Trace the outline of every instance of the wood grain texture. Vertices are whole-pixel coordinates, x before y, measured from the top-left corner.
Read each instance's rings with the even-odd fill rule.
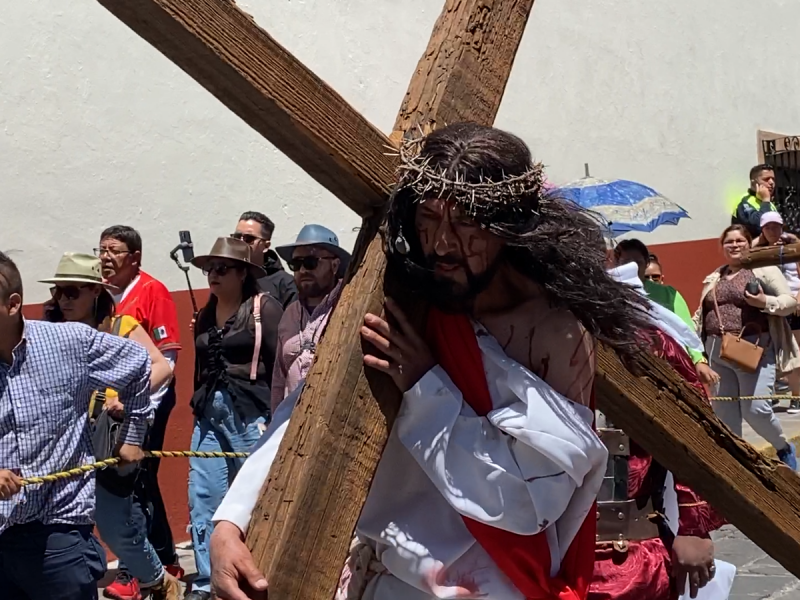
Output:
[[[800,244],[786,244],[788,245],[755,248],[747,251],[743,254],[741,261],[743,266],[749,269],[757,268],[767,266],[773,266],[800,261]]]
[[[781,463],[761,455],[750,445],[736,436],[716,418],[710,406],[663,361],[643,352],[631,366],[633,372],[646,374],[639,378],[624,367],[613,350],[600,346],[598,350],[598,374],[596,380],[597,405],[614,424],[624,430],[663,465],[700,494],[746,535],[793,574],[800,577],[800,476]]]
[[[176,64],[360,216],[367,217],[382,206],[394,176],[395,159],[385,155],[391,145],[387,138],[333,90],[272,38],[230,0],[97,0],[107,9]]]
[[[381,312],[385,289],[391,290],[391,280],[384,289],[385,259],[380,238],[376,236],[378,219],[366,221],[356,246],[356,269],[331,317],[303,393],[266,484],[247,537],[255,559],[270,581],[270,598],[281,600],[328,600],[333,596],[354,530],[402,397],[390,379],[363,368],[363,354],[359,332],[366,312]],[[457,51],[460,43],[466,43],[483,58],[478,62],[468,51],[457,53],[465,61],[440,61],[430,68],[418,69],[410,87],[429,90],[440,98],[420,98],[421,104],[408,114],[405,102],[396,121],[401,128],[414,123],[435,123],[468,120],[491,125],[494,121],[528,14],[508,9],[521,5],[517,0],[505,0],[488,3],[467,2],[473,13],[452,10],[450,3],[437,23],[429,49],[419,64],[425,63],[434,46],[447,45],[448,51]],[[484,35],[453,40],[445,34],[453,29],[450,19],[482,23]],[[424,85],[423,79],[447,80],[448,70],[460,69],[462,83],[441,89]],[[490,79],[504,82],[494,86],[494,94],[469,87]],[[468,70],[480,67],[480,73],[467,77]],[[493,18],[492,6],[502,13],[502,18]],[[510,25],[509,19],[516,19],[505,36],[500,31]],[[425,308],[415,307],[421,315]]]
[[[426,51],[419,63],[405,97],[394,128],[393,140],[398,141],[397,132],[404,132],[420,126],[431,129],[458,122],[469,121],[492,125],[499,107],[518,48],[535,0],[447,0],[444,9],[436,23]]]

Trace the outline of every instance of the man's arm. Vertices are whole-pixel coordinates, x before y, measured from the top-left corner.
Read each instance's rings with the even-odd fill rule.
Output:
[[[673,301],[672,312],[677,316],[688,326],[691,331],[695,331],[695,323],[685,300],[679,292],[675,289],[675,295]],[[686,350],[695,365],[706,362],[703,352],[687,346]]]
[[[139,344],[124,338],[91,330],[86,340],[85,349],[90,385],[95,389],[100,390],[111,388],[118,391],[120,400],[125,408],[125,416],[120,437],[122,444],[140,446],[144,440],[151,409],[149,399],[149,390],[151,362],[147,351]]]

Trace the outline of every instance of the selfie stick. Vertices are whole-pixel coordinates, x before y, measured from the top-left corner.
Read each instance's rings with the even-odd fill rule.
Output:
[[[189,271],[190,269],[188,265],[184,265],[177,256],[178,252],[186,248],[192,248],[193,244],[190,242],[182,242],[174,248],[170,253],[170,257],[180,269],[184,272],[193,308],[193,314],[196,316],[198,312],[197,304],[190,280],[189,275]]]

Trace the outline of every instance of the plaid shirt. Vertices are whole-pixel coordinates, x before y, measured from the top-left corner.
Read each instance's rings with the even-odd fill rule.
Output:
[[[142,445],[150,415],[149,392],[150,358],[142,346],[128,340],[99,332],[83,324],[73,323],[57,324],[25,320],[22,340],[13,351],[12,365],[0,361],[0,469],[12,470],[22,477],[41,476],[94,462],[87,406],[93,390],[117,389],[126,410],[121,439],[127,444]],[[46,523],[91,524],[94,520],[95,496],[94,472],[51,483],[27,486],[15,496],[0,503],[0,533],[11,526],[36,521]]]

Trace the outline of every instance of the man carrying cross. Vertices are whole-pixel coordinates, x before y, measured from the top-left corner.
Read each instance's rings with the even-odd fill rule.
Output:
[[[338,593],[343,598],[430,600],[434,598],[551,599],[574,600],[585,598],[592,573],[595,536],[594,500],[604,474],[607,452],[592,430],[592,384],[594,377],[594,338],[604,340],[623,354],[635,348],[636,332],[644,326],[640,297],[608,276],[603,267],[603,238],[598,225],[582,213],[542,194],[543,174],[523,142],[511,134],[472,124],[459,124],[435,131],[420,143],[405,146],[399,180],[391,200],[385,234],[390,265],[407,288],[418,290],[432,305],[424,337],[417,334],[394,302],[386,302],[393,324],[378,315],[368,315],[361,335],[378,350],[364,357],[367,365],[389,374],[404,393],[403,403],[357,527],[358,540]],[[218,523],[212,542],[213,582],[220,599],[244,600],[241,588],[267,589],[242,540],[286,425],[291,396],[283,403],[266,435],[271,437],[246,463],[214,518]]]

